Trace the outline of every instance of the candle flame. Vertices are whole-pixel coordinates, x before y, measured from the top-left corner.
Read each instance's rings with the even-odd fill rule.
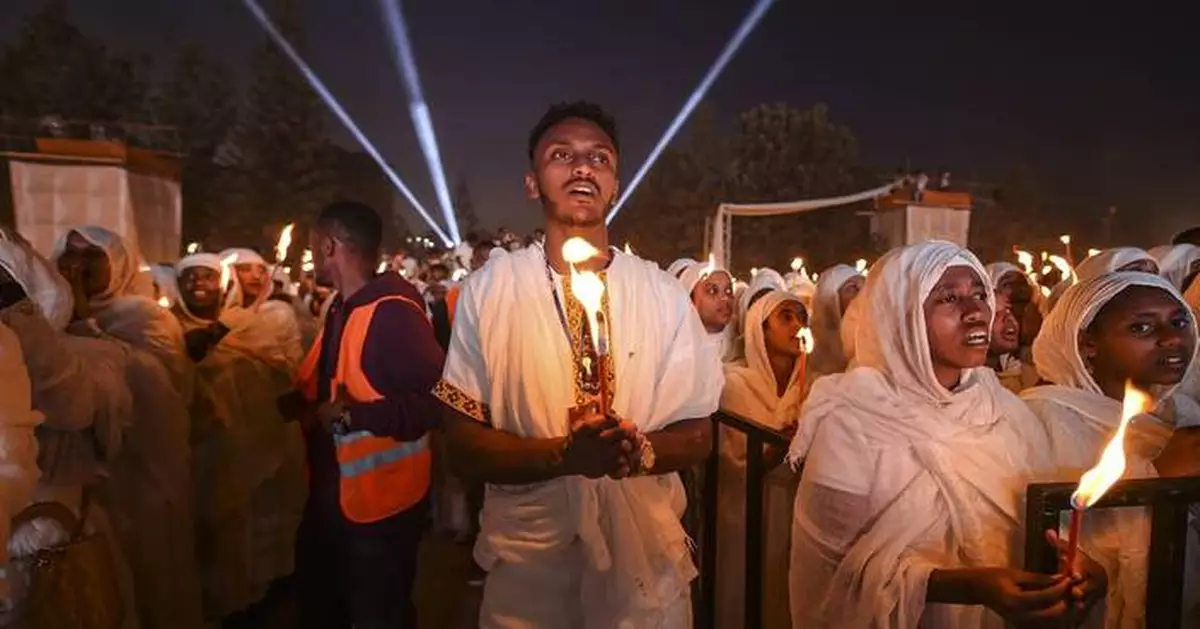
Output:
[[[1064,234],[1059,237],[1060,242],[1065,245],[1071,245],[1071,236],[1068,234]]]
[[[379,274],[383,273],[388,270],[388,264],[386,260],[380,262],[375,273]]]
[[[801,327],[797,334],[798,340],[799,338],[801,350],[806,354],[810,354],[813,350],[814,341],[810,327]]]
[[[170,308],[171,304],[169,299],[165,295],[159,297],[157,301],[158,305],[163,308]]]
[[[286,259],[288,251],[292,242],[292,234],[295,223],[289,223],[282,230],[275,246],[276,263],[279,263]]]
[[[223,291],[227,289],[232,278],[232,267],[237,261],[238,257],[236,253],[231,253],[220,260],[221,272],[221,290]]]
[[[632,250],[629,242],[626,242],[624,246],[624,253],[628,255],[634,255],[633,250]]]
[[[574,237],[569,239],[563,244],[562,251],[562,255],[565,261],[572,265],[578,264],[601,254],[591,243],[580,237]]]
[[[758,274],[760,270],[756,267],[751,269],[751,276],[752,278]]]
[[[187,245],[186,251],[188,255],[195,254],[199,249],[199,242],[192,242]]]
[[[795,257],[791,262],[791,268],[793,272],[799,272],[805,266],[803,258],[799,257]]]
[[[1087,257],[1092,257],[1101,253],[1101,249],[1088,249],[1087,253]]]
[[[1051,294],[1052,290],[1048,287],[1044,286],[1040,286],[1040,289],[1043,296],[1044,297],[1048,298]]]
[[[569,263],[571,282],[571,293],[584,308],[588,323],[593,345],[598,355],[602,356],[607,353],[607,342],[599,321],[605,287],[599,275],[590,271],[578,272],[575,267],[576,264],[600,255],[600,251],[583,238],[575,237],[564,242],[562,252],[563,258]]]
[[[1027,251],[1015,248],[1014,247],[1014,252],[1017,257],[1019,264],[1023,267],[1026,274],[1032,277],[1036,274],[1033,267],[1034,259],[1033,254]]]
[[[1125,471],[1126,462],[1124,450],[1124,439],[1128,425],[1134,417],[1149,410],[1151,403],[1150,397],[1130,383],[1126,383],[1120,421],[1116,434],[1103,450],[1099,462],[1081,477],[1078,487],[1072,496],[1072,505],[1078,509],[1086,509],[1095,504],[1113,484],[1119,480]]]
[[[1075,273],[1071,264],[1063,257],[1056,255],[1051,255],[1048,260],[1052,265],[1058,269],[1064,280],[1073,280],[1075,277]]]
[[[858,273],[865,277],[868,275],[868,271],[867,262],[865,259],[858,259],[855,264],[855,268]]]

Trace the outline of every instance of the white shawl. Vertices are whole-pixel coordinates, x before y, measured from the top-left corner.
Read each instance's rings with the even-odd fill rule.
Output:
[[[839,264],[820,272],[812,305],[810,322],[814,341],[813,351],[808,358],[806,377],[810,383],[820,376],[842,372],[850,361],[843,350],[841,334],[842,312],[842,305],[839,292],[842,286],[852,278],[862,276],[857,270],[847,265]]]
[[[792,293],[781,291],[775,291],[763,297],[750,308],[744,330],[746,342],[746,357],[744,361],[725,365],[726,385],[721,403],[723,409],[778,429],[797,418],[805,384],[795,382],[804,367],[803,359],[797,360],[786,392],[782,398],[778,395],[776,382],[767,353],[763,325],[775,308],[788,301],[801,303],[799,298]]]
[[[658,627],[663,609],[687,594],[690,580],[696,575],[679,517],[685,500],[677,474],[620,480],[568,477],[525,487],[490,486],[475,554],[481,566],[489,569],[497,560],[532,561],[538,550],[562,548],[578,535],[587,551],[588,565],[584,573],[584,610],[603,627]],[[463,286],[442,382],[470,404],[456,406],[501,430],[526,437],[558,437],[568,434],[568,409],[575,406],[571,351],[559,319],[541,246],[495,255],[483,269],[469,276]],[[677,281],[652,264],[615,250],[606,276],[611,318],[611,344],[615,375],[612,411],[635,422],[643,433],[658,430],[681,420],[710,416],[716,409],[724,378],[702,325]],[[476,405],[481,403],[489,409],[490,418]]]
[[[1107,249],[1081,262],[1075,270],[1075,281],[1081,281],[1109,273],[1117,272],[1127,265],[1146,260],[1157,263],[1153,257],[1143,249],[1132,247],[1118,247]]]
[[[849,371],[816,380],[806,400],[788,459],[806,463],[794,515],[791,582],[793,627],[1002,627],[999,617],[980,607],[929,605],[925,600],[928,575],[937,568],[1013,565],[1020,550],[1021,498],[1028,476],[1046,464],[1040,445],[1046,440],[1037,421],[1013,395],[1002,388],[992,371],[984,366],[964,371],[958,389],[947,391],[935,378],[924,316],[924,301],[948,267],[967,266],[986,282],[987,273],[970,252],[948,242],[931,241],[891,251],[875,265],[864,290],[849,308],[859,318],[843,330],[851,337],[854,356]]]
[[[273,290],[272,280],[269,276],[262,291],[250,306],[244,306],[244,292],[236,272],[231,270],[231,282],[232,286],[228,288],[225,298],[225,308],[244,308],[250,310],[256,310],[269,299]],[[233,248],[222,251],[219,255],[220,260],[233,256],[232,264],[257,264],[269,269],[269,265],[257,252],[246,248]],[[223,291],[228,287],[222,287]]]
[[[1189,244],[1180,244],[1178,245],[1168,245],[1156,247],[1150,250],[1149,254],[1156,259],[1159,267],[1160,275],[1166,279],[1178,290],[1182,292],[1189,288],[1184,285],[1184,281],[1191,273],[1191,266],[1200,260],[1200,247]]]
[[[1105,396],[1089,372],[1079,351],[1079,337],[1105,305],[1130,286],[1146,286],[1161,289],[1183,303],[1181,296],[1167,280],[1146,273],[1118,272],[1086,279],[1067,290],[1053,312],[1046,318],[1032,349],[1039,374],[1053,385],[1033,387],[1020,395],[1044,424],[1049,436],[1058,480],[1073,481],[1099,460],[1099,455],[1118,427],[1122,403]],[[1121,509],[1089,513],[1081,544],[1088,554],[1105,566],[1111,581],[1104,614],[1094,614],[1096,625],[1112,628],[1139,627],[1144,619],[1149,522],[1143,509]],[[1152,463],[1171,435],[1171,427],[1148,415],[1139,417],[1131,425],[1125,478],[1150,478],[1158,476]],[[1155,392],[1160,401],[1170,397],[1175,387]],[[1194,335],[1196,322],[1193,316],[1190,324]]]

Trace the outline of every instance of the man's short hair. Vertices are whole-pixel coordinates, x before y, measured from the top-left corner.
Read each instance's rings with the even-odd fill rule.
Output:
[[[541,118],[530,133],[528,141],[528,157],[532,162],[538,144],[549,129],[562,122],[569,119],[580,119],[589,121],[597,126],[608,135],[615,151],[619,152],[619,141],[615,119],[598,105],[584,101],[577,101],[572,103],[561,103],[551,106]]]
[[[335,237],[346,245],[364,255],[375,256],[380,250],[382,238],[382,220],[376,211],[363,203],[347,201],[339,201],[326,206],[319,214],[316,223],[317,229],[321,232]]]
[[[1183,244],[1191,244],[1200,246],[1200,226],[1196,226],[1185,230],[1177,234],[1172,240],[1172,244],[1176,245]]]

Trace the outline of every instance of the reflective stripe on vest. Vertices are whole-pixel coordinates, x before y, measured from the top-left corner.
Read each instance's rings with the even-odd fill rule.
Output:
[[[428,449],[428,436],[426,435],[415,441],[398,442],[391,448],[370,453],[359,459],[344,461],[340,461],[340,470],[342,478],[351,478],[368,472],[378,467],[399,461],[402,459],[417,455]],[[364,437],[373,437],[369,432],[361,431],[337,438],[339,446],[355,442]]]
[[[369,523],[384,519],[414,506],[427,495],[431,482],[432,456],[426,435],[414,441],[403,441],[374,435],[366,431],[356,431],[345,435],[335,435],[334,440],[340,475],[339,489],[341,510],[348,520],[359,523]],[[346,318],[339,345],[336,369],[330,380],[330,400],[351,406],[356,403],[368,403],[384,399],[362,371],[362,354],[376,308],[386,301],[401,301],[414,308],[428,325],[423,308],[412,300],[400,295],[387,295],[351,310]],[[314,401],[319,373],[320,335],[310,355],[312,360],[306,360],[307,373],[302,373],[302,383],[311,383]],[[353,428],[353,411],[349,422]]]

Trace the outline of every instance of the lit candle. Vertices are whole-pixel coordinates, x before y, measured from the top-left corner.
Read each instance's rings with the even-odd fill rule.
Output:
[[[571,293],[584,308],[594,349],[597,356],[597,374],[599,382],[599,407],[601,415],[608,416],[607,366],[605,360],[609,352],[607,326],[602,309],[602,305],[605,286],[598,274],[590,271],[578,272],[575,265],[602,254],[584,238],[575,237],[568,240],[563,244],[562,253],[563,257],[570,267]]]
[[[1072,570],[1077,553],[1080,531],[1084,510],[1094,505],[1123,475],[1126,464],[1124,449],[1124,439],[1128,425],[1133,418],[1147,411],[1152,404],[1149,397],[1130,383],[1126,383],[1119,426],[1115,435],[1106,446],[1102,453],[1099,461],[1094,467],[1083,474],[1076,490],[1071,497],[1072,508],[1067,550],[1065,570]]]
[[[802,387],[806,380],[806,371],[808,355],[813,351],[814,342],[811,330],[808,326],[800,328],[797,334],[799,341],[802,354],[800,358],[801,362],[798,379]]]
[[[294,223],[289,223],[282,230],[275,246],[275,261],[277,265],[285,260],[292,241],[292,234],[294,227]]]

